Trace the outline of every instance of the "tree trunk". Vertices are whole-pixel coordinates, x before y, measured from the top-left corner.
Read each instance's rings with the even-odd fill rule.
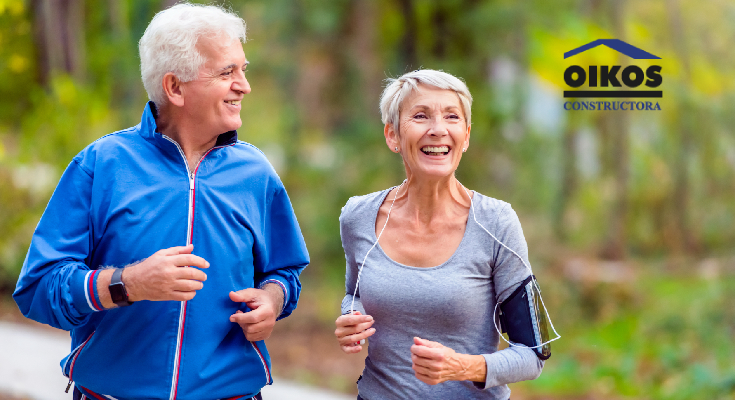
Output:
[[[85,53],[84,26],[84,0],[32,0],[31,5],[34,23],[34,37],[38,54],[39,66],[39,80],[45,87],[56,73],[67,73],[79,80],[84,79]]]
[[[348,14],[350,27],[348,36],[347,49],[351,64],[359,71],[359,82],[361,102],[361,106],[371,109],[375,108],[381,93],[382,86],[381,82],[383,78],[382,61],[377,50],[378,28],[379,24],[378,15],[378,6],[373,0],[354,0],[351,4],[351,9]]]
[[[694,114],[687,96],[687,91],[682,91],[684,99],[680,99],[679,112],[675,113],[677,120],[675,124],[679,140],[678,153],[674,163],[674,191],[672,201],[673,210],[672,211],[677,231],[675,235],[677,244],[675,251],[691,252],[696,250],[698,246],[692,233],[689,218],[689,200],[691,196],[688,170],[688,166],[692,151],[693,144],[692,131]],[[682,79],[685,89],[691,85],[691,72],[690,59],[687,51],[686,36],[683,32],[683,27],[680,2],[675,0],[667,0],[667,6],[671,33],[673,40],[675,52],[682,65]]]
[[[577,186],[576,159],[576,150],[575,146],[577,138],[576,128],[571,118],[564,131],[563,138],[562,159],[563,157],[562,176],[562,185],[554,211],[554,226],[557,236],[563,241],[567,239],[569,233],[565,225],[565,217],[568,204],[573,197]]]
[[[163,0],[162,4],[161,5],[161,10],[163,10],[171,7],[177,3],[181,1],[179,0]]]
[[[399,75],[418,68],[417,52],[416,48],[417,32],[417,24],[415,16],[413,0],[399,0],[400,8],[404,21],[404,25],[405,29],[401,43],[400,50],[403,60],[403,71],[398,71]]]
[[[609,219],[607,236],[601,252],[601,257],[617,261],[626,257],[626,238],[628,213],[629,179],[629,122],[628,113],[624,111],[613,111],[606,115],[606,124],[610,132],[610,142],[613,153],[612,162],[612,170],[614,178],[614,197]],[[612,27],[616,38],[625,41],[626,36],[624,30],[625,0],[608,0],[607,8],[612,16]],[[627,57],[621,54],[617,57],[623,69],[628,62]]]

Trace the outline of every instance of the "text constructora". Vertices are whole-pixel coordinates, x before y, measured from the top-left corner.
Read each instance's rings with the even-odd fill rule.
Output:
[[[615,110],[632,111],[636,110],[641,111],[647,110],[652,111],[660,111],[661,108],[658,102],[642,101],[568,101],[564,103],[564,109],[570,111],[572,110],[577,111],[611,111]]]

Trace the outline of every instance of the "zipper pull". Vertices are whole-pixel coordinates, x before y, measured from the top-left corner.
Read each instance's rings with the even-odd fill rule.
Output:
[[[72,384],[72,380],[70,378],[69,381],[65,391],[65,393],[68,393],[70,388]]]
[[[193,172],[190,176],[189,182],[190,184],[190,190],[194,190],[194,175]]]

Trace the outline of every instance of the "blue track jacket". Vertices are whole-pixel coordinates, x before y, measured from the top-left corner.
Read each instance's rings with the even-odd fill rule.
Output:
[[[72,351],[61,363],[63,373],[91,399],[196,399],[249,398],[271,383],[270,359],[263,342],[248,342],[239,325],[228,320],[237,310],[249,311],[246,305],[229,300],[229,292],[276,282],[285,290],[285,303],[280,319],[294,311],[300,292],[299,274],[309,262],[307,250],[285,188],[265,156],[253,146],[238,140],[236,131],[221,134],[215,145],[191,172],[178,144],[156,131],[153,103],[147,103],[140,125],[99,138],[75,157],[62,176],[37,227],[13,296],[26,317],[71,332]],[[204,286],[190,302],[162,301],[139,301],[125,308],[102,309],[95,282],[100,268],[108,266],[122,267],[150,256],[157,250],[194,243],[194,253],[210,262]]]

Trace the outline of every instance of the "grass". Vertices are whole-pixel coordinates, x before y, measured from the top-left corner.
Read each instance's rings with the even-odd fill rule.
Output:
[[[554,291],[552,317],[563,338],[553,344],[553,354],[539,380],[514,385],[526,393],[568,395],[593,395],[656,400],[735,399],[735,342],[735,278],[731,276],[709,279],[687,276],[666,276],[641,274],[634,281],[614,283],[585,283],[555,282],[561,286]],[[590,293],[598,293],[600,299],[589,301]]]

